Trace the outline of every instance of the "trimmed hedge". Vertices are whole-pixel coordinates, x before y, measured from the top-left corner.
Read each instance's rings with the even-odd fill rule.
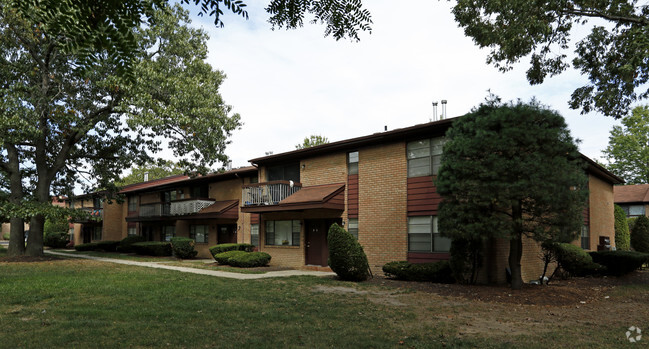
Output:
[[[2,236],[3,239],[6,240],[10,240],[10,232],[5,232]]]
[[[209,249],[213,257],[214,256],[223,252],[232,251],[239,251],[252,252],[256,246],[250,244],[242,243],[244,244],[230,243],[225,244],[220,244],[210,247]]]
[[[126,237],[121,240],[119,245],[117,248],[117,252],[130,253],[134,252],[134,250],[132,246],[134,243],[141,242],[146,242],[146,238],[142,236],[136,235],[132,235]]]
[[[610,275],[619,276],[627,274],[641,268],[643,264],[649,262],[649,254],[632,251],[598,251],[589,253],[593,261],[606,267],[606,273]]]
[[[241,256],[246,254],[250,252],[248,252],[236,250],[232,250],[220,253],[214,255],[214,259],[220,264],[225,265],[229,265],[229,259],[233,257]]]
[[[140,242],[132,244],[133,251],[138,254],[142,255],[157,256],[172,256],[172,248],[170,242]]]
[[[194,248],[195,243],[194,239],[182,237],[173,237],[171,240],[173,255],[179,258],[184,259],[188,259],[192,258],[196,256],[198,252]]]
[[[619,205],[614,205],[614,215],[615,245],[618,250],[626,251],[630,250],[630,231],[625,212]]]
[[[329,228],[327,239],[329,251],[328,265],[331,267],[332,271],[336,273],[340,279],[350,281],[365,281],[369,276],[369,265],[367,257],[362,247],[354,236],[335,223]]]
[[[559,265],[564,270],[573,276],[579,276],[596,275],[603,271],[603,266],[593,262],[592,258],[589,254],[579,247],[568,243],[560,243],[554,245],[555,251]]]
[[[649,219],[645,216],[639,216],[636,220],[633,230],[632,229],[630,239],[631,247],[636,251],[645,253],[649,253]]]
[[[396,261],[385,264],[382,269],[386,276],[401,280],[412,281],[425,281],[437,283],[453,283],[454,281],[449,261],[442,261],[430,263],[415,264],[405,261]]]
[[[65,248],[69,241],[69,234],[66,232],[48,232],[44,234],[43,245],[52,248]]]
[[[271,256],[267,253],[263,252],[244,252],[244,254],[238,254],[233,256],[228,259],[228,264],[235,267],[246,268],[260,267],[267,266],[271,260]]]
[[[112,241],[106,240],[108,241],[102,241],[82,244],[74,245],[75,250],[80,251],[96,251],[115,252],[117,247],[120,242],[118,241]]]

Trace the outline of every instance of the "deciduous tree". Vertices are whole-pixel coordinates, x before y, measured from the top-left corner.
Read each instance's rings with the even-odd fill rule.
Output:
[[[596,111],[617,119],[627,115],[632,103],[649,96],[649,44],[649,7],[634,0],[590,1],[577,0],[557,1],[539,1],[517,0],[500,1],[480,0],[459,0],[453,9],[456,21],[464,28],[466,35],[472,37],[479,47],[491,49],[487,61],[502,71],[508,71],[523,58],[529,57],[530,66],[527,72],[527,79],[532,84],[542,84],[546,78],[559,74],[569,68],[568,52],[570,40],[574,35],[573,28],[586,25],[590,19],[598,20],[590,28],[590,33],[584,38],[577,42],[572,65],[589,79],[589,83],[576,89],[572,94],[569,105],[574,109],[581,109],[582,113]]]
[[[448,131],[439,175],[435,181],[438,191],[443,198],[439,213],[440,232],[447,237],[473,240],[480,239],[502,238],[510,241],[509,256],[509,265],[512,275],[512,288],[519,289],[522,285],[521,271],[522,243],[524,236],[540,242],[547,241],[573,241],[583,224],[582,214],[587,194],[586,177],[580,155],[563,118],[557,113],[534,102],[528,104],[520,103],[503,105],[496,101],[490,101],[456,120]]]
[[[328,137],[324,137],[320,135],[312,135],[309,137],[304,139],[303,143],[295,146],[296,149],[302,149],[329,143]]]
[[[114,182],[116,186],[121,187],[132,184],[143,182],[145,173],[147,174],[148,180],[153,180],[183,173],[184,171],[182,167],[172,161],[166,160],[160,160],[155,163],[150,163],[132,168],[130,174]]]
[[[609,140],[609,144],[603,152],[609,162],[606,166],[610,171],[622,178],[629,184],[640,184],[649,183],[649,106],[640,106],[633,109],[631,114],[626,116],[622,120],[622,126],[614,126],[610,133]]]

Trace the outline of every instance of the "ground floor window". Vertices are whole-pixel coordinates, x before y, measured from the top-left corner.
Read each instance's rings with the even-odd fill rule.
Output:
[[[589,250],[590,248],[590,240],[589,227],[585,225],[583,225],[581,231],[581,248],[584,249]]]
[[[190,225],[190,228],[189,237],[193,239],[197,243],[207,243],[208,241],[208,235],[209,229],[208,225]]]
[[[129,226],[127,230],[127,232],[128,236],[132,236],[137,235],[137,230],[136,226]]]
[[[96,226],[92,231],[92,240],[101,240],[102,238],[102,227],[100,226]]]
[[[300,238],[301,224],[299,220],[279,220],[277,221],[266,221],[266,245],[282,245],[299,246],[300,242]]]
[[[349,218],[348,221],[348,225],[347,229],[350,234],[352,234],[358,241],[358,218]]]
[[[259,224],[251,224],[251,244],[255,246],[259,246]]]
[[[450,251],[451,239],[442,236],[438,230],[438,221],[436,216],[418,216],[416,217],[408,217],[408,249],[412,252],[446,252]]]
[[[164,226],[162,227],[161,236],[161,241],[165,241],[169,242],[175,235],[175,226]]]

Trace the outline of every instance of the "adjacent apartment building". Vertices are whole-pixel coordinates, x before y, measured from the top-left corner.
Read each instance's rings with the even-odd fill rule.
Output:
[[[636,185],[623,185],[615,186],[614,190],[615,196],[615,204],[619,205],[626,213],[627,218],[637,217],[643,215],[647,215],[647,208],[649,205],[649,184],[638,184]]]
[[[453,118],[438,121],[253,159],[251,167],[199,178],[175,177],[128,186],[121,191],[128,198],[121,211],[121,235],[140,234],[150,240],[167,240],[172,236],[188,236],[196,239],[201,256],[209,256],[206,247],[225,242],[249,242],[272,256],[271,264],[299,268],[326,268],[328,253],[326,236],[330,224],[337,223],[353,234],[364,248],[373,271],[377,272],[389,261],[406,260],[417,263],[449,259],[450,240],[442,236],[438,228],[437,212],[441,197],[436,193],[435,179],[440,166],[445,133],[452,124]],[[590,195],[580,239],[574,243],[588,250],[596,250],[602,236],[614,242],[613,213],[613,185],[623,181],[583,155],[587,167]],[[507,241],[492,241],[488,244],[482,282],[504,282],[509,245]],[[538,257],[539,248],[532,240],[524,243],[523,276],[525,282],[539,277],[542,266]],[[117,239],[114,235],[107,233],[104,239]]]

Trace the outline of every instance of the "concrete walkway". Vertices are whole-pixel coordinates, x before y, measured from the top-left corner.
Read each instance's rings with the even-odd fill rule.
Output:
[[[137,261],[98,257],[80,254],[72,254],[45,250],[44,252],[48,254],[67,257],[88,259],[103,262],[129,265],[153,268],[163,269],[196,274],[244,280],[259,279],[277,277],[300,276],[317,276],[322,277],[336,275],[332,272],[307,271],[299,270],[288,270],[267,272],[263,274],[248,274],[210,270],[187,267],[172,266],[163,264],[163,262],[139,262]]]

